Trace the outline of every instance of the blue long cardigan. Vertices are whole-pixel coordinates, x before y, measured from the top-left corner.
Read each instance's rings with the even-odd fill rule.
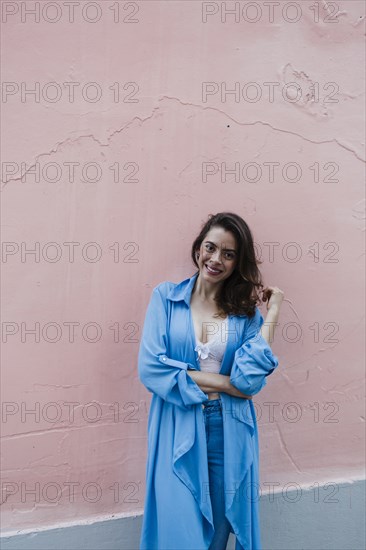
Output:
[[[195,349],[196,341],[190,305],[192,291],[198,272],[179,283],[163,282],[153,288],[143,327],[138,356],[138,372],[140,381],[153,394],[148,417],[148,455],[146,465],[146,491],[140,550],[207,550],[214,535],[213,518],[208,486],[207,446],[202,404],[209,397],[187,373],[187,369],[201,370]],[[259,460],[258,435],[255,411],[252,401],[219,392],[222,402],[224,437],[224,477],[225,513],[236,536],[236,550],[261,550],[258,510],[259,488],[258,466]],[[229,315],[228,322],[227,345],[219,374],[230,375],[230,382],[242,392],[254,396],[266,385],[266,378],[278,366],[278,360],[259,331],[264,321],[257,306],[255,316],[250,319],[245,315]]]

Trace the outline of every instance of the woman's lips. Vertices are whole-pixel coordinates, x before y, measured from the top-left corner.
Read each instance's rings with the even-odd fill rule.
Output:
[[[208,266],[205,264],[206,269],[209,274],[212,275],[219,275],[221,272],[221,270],[213,271],[210,270],[209,266]]]

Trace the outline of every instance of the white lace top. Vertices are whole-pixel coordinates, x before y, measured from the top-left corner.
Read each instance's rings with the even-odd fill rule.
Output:
[[[217,333],[207,343],[203,343],[196,337],[196,342],[198,342],[195,348],[198,353],[201,370],[205,372],[215,373],[219,373],[221,366],[223,356],[226,348],[228,336],[227,327],[228,316],[226,317],[222,323]]]

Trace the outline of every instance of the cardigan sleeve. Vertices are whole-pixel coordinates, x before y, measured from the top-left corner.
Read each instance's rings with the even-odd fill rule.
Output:
[[[270,346],[261,334],[260,330],[264,322],[264,319],[256,305],[255,315],[250,319],[246,328],[245,338],[241,347],[236,350],[230,376],[230,382],[240,391],[249,395],[256,395],[267,383],[266,377],[272,373],[278,365],[278,359],[273,353]]]
[[[167,356],[167,345],[168,341],[166,301],[159,289],[159,285],[153,289],[147,309],[140,342],[138,357],[138,369],[139,379],[146,388],[166,401],[185,409],[189,408],[193,405],[204,402],[208,399],[208,395],[204,393],[192,378],[186,372],[188,368],[195,369],[191,364],[175,360]]]

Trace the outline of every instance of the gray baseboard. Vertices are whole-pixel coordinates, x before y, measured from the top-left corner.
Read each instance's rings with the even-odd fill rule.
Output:
[[[289,491],[287,495],[276,494],[272,500],[267,496],[261,498],[260,502],[261,516],[261,529],[263,550],[366,550],[365,527],[365,498],[366,480],[349,483],[336,483],[332,486],[321,486],[316,490],[302,490],[298,493]]]
[[[362,550],[366,549],[365,524],[365,480],[349,483],[336,484],[336,490],[320,486],[318,490],[289,491],[285,494],[262,495],[260,499],[261,529],[263,550]],[[0,537],[0,550],[138,550],[142,516],[129,517],[97,522],[89,525],[70,526]],[[235,550],[235,536],[231,535],[226,550]]]

